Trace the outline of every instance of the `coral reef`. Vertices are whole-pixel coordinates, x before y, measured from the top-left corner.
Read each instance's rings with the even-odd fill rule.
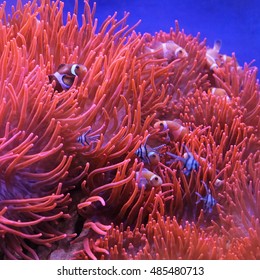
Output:
[[[260,259],[260,180],[259,149],[260,99],[256,68],[249,65],[239,66],[234,55],[225,60],[220,52],[213,53],[200,38],[185,34],[175,22],[175,28],[166,33],[161,31],[154,35],[137,33],[126,25],[128,13],[120,20],[116,20],[116,14],[107,18],[98,30],[94,15],[96,7],[91,8],[86,1],[81,26],[77,20],[77,0],[73,14],[68,14],[67,21],[63,24],[63,2],[35,1],[23,5],[19,0],[11,15],[7,16],[5,12],[5,3],[0,6],[0,54],[0,101],[0,258],[5,259]],[[73,76],[67,90],[57,86],[58,81],[50,82],[48,77],[57,71],[61,64],[73,65],[74,72],[78,64],[87,69],[83,77]],[[160,161],[151,161],[154,156]]]

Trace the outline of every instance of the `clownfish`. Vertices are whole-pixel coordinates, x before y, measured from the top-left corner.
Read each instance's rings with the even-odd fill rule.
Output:
[[[80,82],[83,77],[86,73],[87,72],[87,68],[83,65],[79,64],[60,64],[56,72],[54,74],[48,75],[49,81],[51,84],[54,80],[55,81],[55,85],[54,90],[58,90],[56,91],[60,92],[63,90],[69,90],[72,85],[76,76],[79,78],[78,82]]]
[[[167,132],[167,136],[170,136],[171,139],[172,137],[174,141],[181,140],[184,136],[185,135],[189,133],[189,129],[181,125],[180,121],[173,119],[175,120],[169,120],[159,121],[154,124],[154,128],[157,129],[159,129],[160,132],[164,132],[163,131]]]
[[[157,187],[161,186],[163,182],[162,181],[161,177],[147,169],[148,168],[143,168],[142,171],[138,172],[136,172],[136,178],[138,181],[138,186],[141,187],[144,185],[146,187]]]
[[[197,191],[196,193],[199,197],[200,199],[195,203],[197,204],[201,202],[201,200],[204,204],[203,209],[205,213],[211,213],[213,211],[213,207],[216,205],[216,201],[212,195],[210,190],[207,186],[205,182],[201,181],[203,184],[206,191],[206,194],[203,198]]]
[[[174,160],[174,161],[178,161],[178,160],[182,162],[183,164],[183,168],[181,169],[185,169],[183,173],[187,176],[189,176],[192,171],[193,170],[198,171],[199,167],[199,165],[198,161],[196,161],[193,155],[185,145],[183,145],[186,151],[186,152],[183,157],[178,156],[169,152],[165,153],[175,159]]]
[[[206,54],[206,58],[207,64],[210,68],[210,70],[212,70],[219,67],[218,63],[219,57],[219,53],[221,46],[221,42],[220,40],[216,40],[214,43],[214,44],[213,48],[211,48],[207,49]]]
[[[176,44],[174,41],[170,40],[164,43],[162,42],[156,42],[153,46],[153,48],[146,47],[146,52],[154,53],[154,56],[157,58],[165,58],[169,61],[171,61],[178,58],[183,58],[188,56],[188,54],[185,49]]]
[[[208,89],[208,93],[217,96],[215,97],[225,98],[228,102],[230,99],[227,93],[224,89],[220,88],[218,88],[212,87]]]
[[[239,69],[240,69],[239,65],[235,58],[232,57],[224,54],[220,54],[221,42],[220,40],[216,40],[214,43],[214,44],[213,48],[211,48],[207,49],[206,53],[206,57],[207,63],[210,68],[210,70],[213,70],[219,67],[223,66],[223,64],[228,63],[232,63],[230,62],[235,61],[235,66]]]

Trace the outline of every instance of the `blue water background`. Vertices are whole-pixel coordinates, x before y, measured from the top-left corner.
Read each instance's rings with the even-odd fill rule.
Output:
[[[126,1],[118,0],[89,0],[91,7],[95,1],[97,4],[96,16],[100,24],[106,19],[108,15],[113,15],[116,10],[118,13],[118,19],[122,18],[124,11],[131,12],[127,22],[132,27],[139,19],[143,20],[135,30],[142,33],[148,32],[152,34],[160,30],[168,32],[170,28],[174,26],[175,18],[179,21],[180,27],[188,34],[196,36],[199,31],[201,35],[201,40],[207,37],[207,45],[212,47],[216,39],[222,39],[222,44],[221,53],[231,55],[234,51],[240,65],[244,65],[244,62],[250,63],[253,59],[257,60],[252,64],[260,69],[260,0],[196,0],[172,0],[146,1],[130,0]],[[74,5],[74,0],[65,0],[65,12],[73,11]],[[83,12],[84,0],[79,0],[79,12]],[[9,0],[7,3],[8,8],[17,1]],[[28,1],[21,0],[24,3]],[[78,20],[81,21],[80,15]]]

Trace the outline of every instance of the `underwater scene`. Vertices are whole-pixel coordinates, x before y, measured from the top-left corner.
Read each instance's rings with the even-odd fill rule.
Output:
[[[0,259],[5,260],[240,260],[260,260],[260,93],[258,80],[260,27],[258,1],[137,1],[65,1],[35,0],[29,1],[4,1],[0,6],[0,100]]]

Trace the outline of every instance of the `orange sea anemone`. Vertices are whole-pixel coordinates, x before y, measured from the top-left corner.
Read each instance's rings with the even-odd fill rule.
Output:
[[[23,6],[19,1],[11,16],[5,16],[5,3],[0,6],[0,27],[2,35],[0,39],[0,100],[0,258],[7,259],[260,259],[260,181],[259,149],[260,99],[256,68],[246,64],[240,68],[234,56],[211,70],[206,57],[206,42],[180,31],[178,21],[168,33],[160,32],[153,36],[149,34],[138,34],[126,25],[128,13],[120,20],[116,20],[116,14],[107,18],[98,30],[94,19],[95,5],[92,10],[86,0],[81,27],[77,21],[77,6],[73,15],[69,14],[63,26],[63,2],[46,0],[29,2]],[[86,70],[80,79],[76,74],[65,91],[49,82],[48,75],[55,73],[61,64],[79,64]],[[175,126],[186,132],[175,138],[171,126],[158,128],[160,121],[175,122]],[[151,165],[147,152],[146,142],[160,160]],[[214,87],[222,94],[214,94]],[[167,55],[163,52],[167,43]]]

